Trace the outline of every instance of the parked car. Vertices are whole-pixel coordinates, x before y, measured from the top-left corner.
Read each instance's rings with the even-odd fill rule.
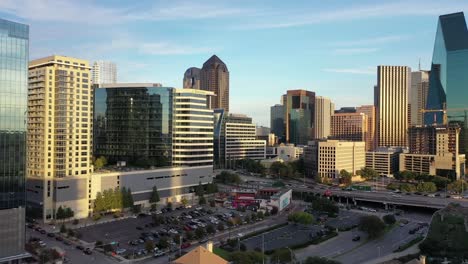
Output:
[[[184,242],[181,246],[182,250],[183,249],[187,248],[191,246],[191,243],[187,242],[185,244]]]
[[[159,257],[164,255],[166,253],[162,252],[164,251],[158,250],[154,252],[153,256],[155,257]]]
[[[122,248],[120,248],[116,250],[115,253],[119,255],[121,255],[125,253],[126,251],[126,249]]]
[[[84,247],[80,245],[78,245],[77,244],[76,249],[80,250],[84,250]]]
[[[355,235],[352,239],[352,241],[358,241],[362,238],[358,235]]]

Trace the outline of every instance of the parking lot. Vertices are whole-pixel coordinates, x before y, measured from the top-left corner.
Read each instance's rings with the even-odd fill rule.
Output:
[[[325,223],[326,226],[334,229],[338,229],[340,231],[349,230],[353,228],[358,226],[360,219],[363,215],[363,214],[351,211],[345,210],[340,210],[338,216],[335,218],[329,218]]]
[[[290,246],[301,244],[318,237],[318,233],[323,229],[318,226],[306,226],[290,224],[288,225],[268,232],[258,236],[252,237],[242,241],[246,246],[247,250],[253,250],[262,247],[262,242],[264,242],[264,250],[266,251],[273,250]]]
[[[204,207],[175,210],[162,214],[146,214],[142,213],[133,218],[129,218],[111,222],[84,227],[78,229],[82,236],[82,240],[90,243],[92,242],[101,241],[105,244],[112,243],[114,251],[118,254],[128,257],[136,257],[149,254],[146,250],[147,241],[152,241],[155,246],[158,246],[162,240],[167,241],[168,247],[156,252],[162,256],[164,252],[177,250],[181,244],[183,249],[190,246],[194,243],[204,242],[209,235],[207,233],[208,229],[214,229],[216,233],[221,229],[228,229],[228,222],[234,218],[241,223],[246,224],[245,217],[253,213],[248,211],[243,213],[219,207],[214,208]],[[196,238],[197,229],[203,229],[205,235],[201,238]],[[164,223],[158,225],[155,223],[154,218],[164,219]],[[187,239],[187,232],[191,233],[191,240]]]

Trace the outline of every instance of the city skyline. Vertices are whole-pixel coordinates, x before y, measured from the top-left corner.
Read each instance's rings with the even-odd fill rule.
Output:
[[[0,8],[2,17],[32,25],[31,32],[31,60],[54,54],[70,56],[90,60],[114,60],[119,68],[119,79],[124,82],[158,82],[168,87],[182,87],[182,77],[185,70],[194,65],[200,65],[215,53],[230,67],[230,92],[232,112],[249,114],[257,125],[269,125],[269,106],[279,103],[279,96],[287,90],[305,89],[330,98],[335,102],[336,107],[372,104],[372,89],[376,82],[377,65],[395,65],[408,66],[417,71],[420,59],[422,69],[429,71],[438,16],[444,14],[467,10],[468,5],[455,1],[438,2],[430,1],[395,2],[379,4],[365,1],[344,5],[336,2],[324,6],[302,2],[292,7],[279,2],[260,1],[250,4],[206,1],[196,6],[186,2],[157,2],[152,5],[147,2],[131,7],[104,1],[98,4],[86,0],[78,5],[71,1],[64,1],[57,5],[50,5],[46,2],[14,1],[1,1]],[[60,38],[61,33],[74,29],[75,35],[67,39]],[[85,20],[79,13],[91,10]],[[252,67],[256,72],[255,76],[251,76]],[[192,39],[189,44],[184,41],[188,38]],[[358,96],[354,90],[362,91]]]

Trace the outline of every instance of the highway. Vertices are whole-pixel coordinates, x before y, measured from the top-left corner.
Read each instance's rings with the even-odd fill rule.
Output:
[[[373,191],[369,192],[363,191],[346,191],[336,188],[330,188],[332,196],[346,198],[350,199],[348,202],[352,203],[352,200],[360,201],[379,202],[385,204],[390,204],[399,205],[420,207],[440,209],[445,207],[448,203],[458,203],[464,207],[468,207],[468,199],[457,199],[449,198],[431,197],[420,195],[410,194],[412,195],[399,194],[395,194],[391,192],[377,192]],[[312,189],[309,187],[300,187],[298,188],[292,188],[296,191],[309,192],[324,194],[325,190],[315,187]],[[343,202],[346,203],[344,198]]]

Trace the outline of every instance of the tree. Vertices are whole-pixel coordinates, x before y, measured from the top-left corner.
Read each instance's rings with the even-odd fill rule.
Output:
[[[317,211],[324,212],[330,215],[334,215],[338,214],[339,209],[337,205],[332,201],[325,198],[319,198],[312,201],[312,208]]]
[[[57,209],[55,218],[58,219],[64,219],[65,217],[65,210],[61,207],[63,206],[59,206],[59,208]]]
[[[386,187],[387,189],[392,190],[398,190],[400,186],[397,184],[393,183],[389,183]]]
[[[196,190],[196,195],[200,197],[204,195],[204,189],[202,184],[201,183],[200,181],[199,184]]]
[[[390,225],[394,224],[396,221],[396,219],[394,215],[393,214],[389,214],[384,216],[383,217],[383,222],[384,220],[385,224]]]
[[[67,230],[64,224],[62,224],[60,228],[60,233],[66,233],[67,231]]]
[[[262,263],[264,258],[265,259],[266,259],[265,255],[259,252],[255,251],[244,251],[246,252],[241,251],[237,251],[230,254],[229,259],[233,264],[255,264]]]
[[[272,215],[276,215],[278,213],[278,209],[275,205],[274,207],[272,207],[271,213]]]
[[[372,168],[365,167],[360,170],[359,171],[358,173],[361,177],[367,179],[365,180],[370,180],[378,177],[379,175],[377,171],[376,171]]]
[[[335,260],[329,259],[322,257],[312,256],[314,257],[309,257],[302,263],[307,264],[341,264],[341,263]]]
[[[466,181],[462,180],[457,180],[447,186],[448,190],[455,192],[460,194],[461,193],[468,190],[468,184]]]
[[[206,198],[204,196],[200,196],[199,199],[199,204],[202,205],[206,204]]]
[[[288,215],[288,221],[293,221],[291,222],[298,223],[304,225],[309,225],[313,223],[314,221],[314,219],[312,215],[306,212],[294,212]]]
[[[153,251],[155,247],[155,245],[153,241],[149,240],[148,239],[145,243],[145,249],[149,252]]]
[[[161,237],[158,244],[158,247],[163,249],[168,247],[169,245],[169,243],[167,237]]]
[[[271,261],[274,263],[288,263],[291,261],[292,261],[291,257],[291,252],[286,248],[281,248],[276,250],[275,250],[271,257]]]
[[[127,209],[128,207],[132,207],[134,206],[134,202],[131,190],[132,189],[128,188],[127,191],[126,197],[128,206]]]
[[[430,193],[436,192],[437,190],[437,189],[436,185],[432,182],[421,182],[416,186],[416,190],[419,192]]]
[[[347,171],[344,169],[343,168],[340,172],[340,180],[343,184],[348,185],[350,185],[352,182],[352,174]]]
[[[194,234],[192,231],[188,231],[184,234],[186,235],[186,239],[190,241],[191,240],[193,240],[195,235]]]
[[[238,184],[242,183],[242,182],[241,178],[237,174],[226,171],[222,171],[221,173],[216,176],[216,180],[224,184]]]
[[[264,213],[262,211],[258,211],[257,214],[257,218],[259,219],[263,219],[264,217]]]
[[[416,174],[412,172],[408,171],[401,171],[394,174],[395,179],[403,181],[407,181],[414,180],[416,176]]]
[[[70,218],[74,216],[74,212],[71,208],[67,207],[66,209],[65,207],[64,214],[64,218]]]
[[[413,184],[409,184],[405,183],[400,185],[400,190],[404,192],[415,192],[416,190],[415,186]]]
[[[189,201],[188,202],[187,198],[183,197],[181,200],[181,204],[185,207],[187,206]]]
[[[96,159],[95,159],[94,163],[94,167],[96,170],[100,169],[106,165],[107,165],[107,159],[103,156],[100,157]]]
[[[151,194],[149,201],[150,203],[155,204],[153,203],[158,203],[160,200],[159,194],[156,186],[153,186]]]
[[[215,226],[211,224],[209,224],[206,229],[207,233],[212,234],[214,234],[216,231]]]
[[[203,238],[206,234],[206,230],[202,227],[200,227],[196,229],[195,232],[195,236],[199,239]]]
[[[370,239],[376,238],[383,234],[385,228],[385,224],[383,222],[379,217],[375,216],[362,216],[360,219],[359,225],[359,229],[367,233]]]
[[[207,185],[207,191],[205,191],[209,194],[216,193],[218,192],[218,188],[216,183],[210,183],[208,184]]]
[[[224,229],[224,224],[221,222],[219,222],[217,228],[219,231],[223,231]]]

